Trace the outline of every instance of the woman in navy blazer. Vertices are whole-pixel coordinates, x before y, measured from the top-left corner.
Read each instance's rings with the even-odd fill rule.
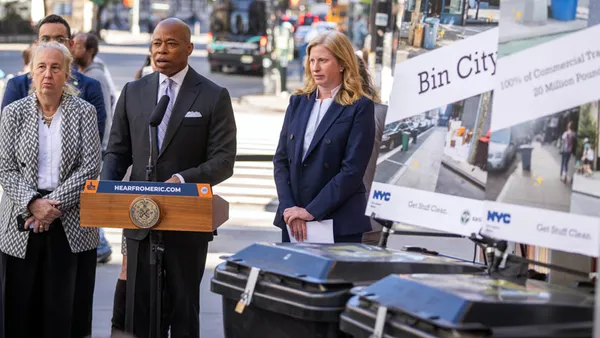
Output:
[[[274,174],[279,202],[274,224],[282,229],[282,242],[291,241],[285,225],[288,224],[293,237],[300,241],[306,240],[306,222],[312,221],[333,220],[334,242],[361,242],[362,234],[371,230],[369,219],[365,214],[366,204],[366,191],[362,179],[372,152],[374,141],[374,103],[362,90],[358,66],[351,43],[346,36],[338,32],[331,31],[320,34],[308,44],[305,68],[306,79],[304,88],[296,92],[290,99],[274,160]]]

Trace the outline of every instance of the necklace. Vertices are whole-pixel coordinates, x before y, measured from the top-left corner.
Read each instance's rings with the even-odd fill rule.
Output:
[[[42,120],[45,125],[49,128],[53,119],[54,115],[55,117],[56,112],[50,116],[45,116],[42,112]]]

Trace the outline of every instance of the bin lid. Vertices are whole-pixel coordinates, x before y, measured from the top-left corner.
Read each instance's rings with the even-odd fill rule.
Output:
[[[568,288],[550,284],[541,281],[529,280],[523,285],[499,279],[493,279],[485,275],[436,275],[414,274],[412,275],[392,275],[363,289],[358,297],[366,301],[370,306],[374,304],[386,306],[391,313],[404,315],[417,319],[422,319],[441,329],[464,330],[484,329],[494,331],[500,328],[554,324],[567,324],[593,322],[594,308],[594,296]]]
[[[358,285],[375,281],[394,273],[410,274],[415,273],[436,273],[447,274],[480,273],[484,272],[484,266],[440,256],[381,248],[357,243],[337,244],[285,243],[256,243],[249,246],[226,259],[228,264],[236,264],[251,268],[255,267],[268,272],[303,280],[311,283],[328,284],[345,284],[352,283]]]
[[[433,17],[429,17],[424,20],[426,24],[427,23],[434,24],[438,24],[440,23],[440,19],[438,18]]]

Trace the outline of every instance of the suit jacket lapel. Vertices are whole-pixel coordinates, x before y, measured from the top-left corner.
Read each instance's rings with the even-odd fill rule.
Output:
[[[201,91],[199,84],[202,82],[202,78],[190,66],[189,68],[172,109],[170,118],[160,152],[159,157],[161,156],[173,138],[185,116]]]
[[[25,111],[24,127],[23,134],[26,139],[26,143],[19,146],[19,147],[27,156],[23,159],[26,164],[27,168],[31,168],[31,175],[26,178],[33,187],[37,190],[38,168],[39,138],[39,115],[37,100],[35,93],[29,95],[28,107]]]
[[[300,106],[302,108],[299,113],[299,117],[296,123],[296,135],[297,141],[295,145],[295,163],[298,167],[302,163],[304,139],[308,121],[315,103],[316,92],[307,97],[302,95],[301,99]]]
[[[314,136],[308,149],[305,158],[306,159],[314,149],[320,141],[331,126],[343,111],[345,107],[339,104],[334,101],[329,108],[321,121],[318,126]]]
[[[159,77],[158,72],[154,72],[154,73],[147,77],[144,85],[140,87],[140,94],[141,102],[142,114],[144,114],[148,123],[153,110],[157,103],[158,92],[159,86]],[[148,125],[146,125],[145,130],[147,129]]]
[[[148,127],[150,118],[153,111],[157,103],[158,92],[159,88],[159,72],[155,72],[145,78],[146,83],[142,86],[140,86],[140,91],[138,97],[142,99],[140,103],[141,107],[141,114],[145,117],[143,121],[146,121],[144,126],[141,127],[143,131],[144,135],[144,139],[150,141],[150,136],[148,133]],[[158,148],[156,145],[155,147],[156,152],[158,152]],[[157,144],[154,141],[153,144]],[[149,152],[153,150],[149,150]]]

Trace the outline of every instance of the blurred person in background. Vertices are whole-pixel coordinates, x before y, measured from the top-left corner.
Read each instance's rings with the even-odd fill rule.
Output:
[[[32,51],[31,94],[8,105],[4,110],[0,125],[0,184],[5,192],[0,204],[0,253],[1,279],[3,283],[4,333],[7,337],[37,338],[42,337],[80,338],[90,336],[92,328],[93,298],[96,270],[96,250],[99,240],[98,229],[80,227],[80,195],[86,181],[96,179],[100,170],[100,144],[95,107],[77,96],[77,89],[70,83],[72,56],[65,46],[56,42],[41,43]]]
[[[100,83],[96,80],[79,73],[76,69],[71,69],[72,76],[69,80],[78,89],[80,97],[94,106],[96,110],[99,135],[102,142],[105,127],[106,113],[105,103],[103,97],[102,89]],[[38,39],[35,43],[44,43],[54,41],[63,44],[71,52],[73,45],[70,26],[65,19],[57,15],[51,14],[40,21],[37,26]],[[1,110],[8,105],[13,102],[28,96],[31,80],[30,73],[11,78],[6,86],[2,101]]]
[[[375,175],[380,146],[381,145],[387,110],[387,105],[382,104],[378,92],[373,83],[371,75],[362,57],[357,54],[357,62],[359,66],[359,73],[361,78],[363,91],[372,99],[375,104],[374,112],[375,126],[375,135],[373,148],[363,180],[366,190],[367,201],[368,201],[372,183]],[[363,234],[362,243],[375,246],[378,246],[382,230],[382,225],[377,222],[373,219],[370,220],[372,230]]]
[[[111,111],[114,111],[118,97],[117,96],[117,90],[108,67],[104,61],[98,56],[97,55],[93,58],[92,63],[97,64],[103,67],[108,84],[110,92],[110,100],[111,98],[110,105]],[[106,105],[109,106],[108,102]],[[92,33],[87,33],[90,34],[94,34]]]
[[[372,231],[369,218],[363,214],[366,207],[366,190],[362,180],[371,155],[375,137],[374,104],[370,97],[364,93],[352,44],[344,34],[334,31],[329,31],[319,35],[312,40],[307,48],[308,57],[306,61],[305,86],[292,95],[288,106],[274,159],[274,175],[279,201],[274,224],[282,230],[282,242],[290,242],[292,236],[299,241],[307,240],[307,222],[332,220],[334,241],[360,243],[364,232]],[[289,235],[286,225],[290,227]]]
[[[576,138],[576,132],[574,131],[573,122],[569,121],[567,124],[567,129],[561,137],[562,140],[560,154],[561,152],[561,169],[560,176],[562,181],[567,182],[569,178],[569,162],[572,155]]]
[[[596,157],[595,152],[588,138],[585,138],[583,143],[584,143],[582,155],[583,171],[585,176],[592,176],[593,174],[593,166],[595,155]]]
[[[103,94],[104,102],[111,102],[111,91],[105,68],[102,64],[93,62],[99,51],[99,42],[95,35],[87,33],[79,33],[74,36],[73,41],[74,42],[72,50],[74,63],[78,67],[78,71],[87,76],[100,82]],[[112,252],[110,245],[106,239],[102,228],[100,228],[100,243],[97,252],[97,261],[100,263],[106,263],[110,260]],[[106,151],[112,122],[113,114],[112,106],[107,104],[106,107],[106,120],[104,133],[105,137],[103,139],[101,147],[103,152]]]
[[[365,17],[361,15],[359,15],[353,26],[352,36],[354,45],[356,49],[361,50],[363,47],[365,39],[368,33],[368,26],[367,21]]]
[[[143,66],[136,73],[134,77],[135,80],[139,79],[156,71],[156,68],[154,64],[150,55],[148,55],[145,60]]]
[[[18,75],[22,75],[30,72],[31,53],[32,49],[36,45],[34,42],[33,44],[29,46],[29,47],[22,51],[22,57],[24,65],[23,70],[23,71],[18,72]]]

